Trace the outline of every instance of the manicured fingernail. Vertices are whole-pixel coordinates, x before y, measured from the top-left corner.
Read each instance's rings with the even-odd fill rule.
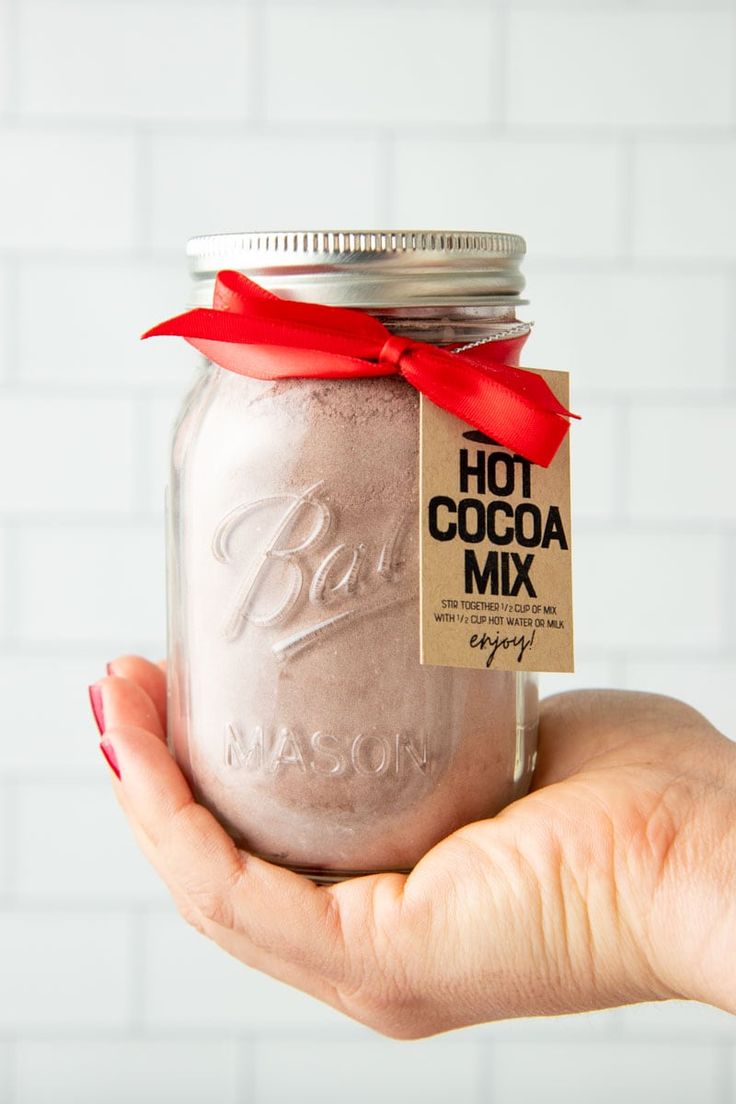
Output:
[[[110,743],[107,740],[103,739],[100,744],[100,749],[108,764],[119,780],[121,779],[121,775],[114,749]]]
[[[106,672],[109,677],[114,677],[115,673],[113,669],[112,662],[106,662]]]
[[[104,711],[102,693],[99,684],[94,684],[89,687],[89,697],[92,710],[100,735],[103,735],[105,730]]]

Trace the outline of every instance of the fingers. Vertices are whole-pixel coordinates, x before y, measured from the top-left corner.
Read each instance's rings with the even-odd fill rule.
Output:
[[[704,734],[719,740],[725,750],[732,745],[699,713],[678,699],[646,692],[607,690],[584,690],[554,695],[540,704],[539,755],[532,789],[536,790],[589,769],[598,769],[614,762],[619,765],[624,755],[632,765],[656,762],[664,763],[683,755],[689,746],[697,761],[701,759],[700,743]]]
[[[111,675],[95,684],[93,699],[99,702],[98,722],[104,731],[104,745],[121,775],[115,791],[143,850],[166,883],[185,917],[243,960],[335,1004],[339,1004],[333,985],[322,973],[338,974],[343,957],[334,952],[340,936],[337,908],[329,892],[296,875],[241,853],[211,813],[196,803],[184,777],[165,746],[165,665],[156,666],[136,656],[125,656],[108,665]]]
[[[155,664],[141,657],[132,655],[126,655],[115,659],[108,664],[108,675],[124,679],[136,684],[148,697],[152,703],[158,715],[161,728],[165,730],[166,724],[166,663]]]
[[[139,684],[124,677],[115,676],[99,680],[90,691],[95,713],[101,712],[97,719],[101,729],[107,730],[124,726],[128,726],[148,731],[160,741],[165,741],[165,729],[160,714],[148,694]]]
[[[674,723],[687,708],[675,700],[653,694],[612,690],[582,690],[558,694],[543,700],[540,705],[539,746],[538,761],[532,789],[539,789],[572,776],[627,744],[631,745],[635,755],[641,752],[640,738],[648,733],[655,734]]]
[[[541,701],[538,736],[538,756],[532,789],[538,789],[565,779],[580,770],[585,761],[598,752],[601,742],[601,717],[606,711],[602,700],[606,692],[590,691],[580,691],[558,694]]]
[[[208,810],[196,803],[184,777],[162,742],[139,727],[107,728],[104,740],[112,746],[122,779],[116,788],[126,814],[150,842],[152,860],[170,886],[174,884],[203,917],[206,930],[221,929],[218,941],[227,944],[227,931],[242,938],[237,954],[253,963],[259,952],[329,980],[339,977],[343,968],[340,926],[332,896],[306,879],[241,852]]]

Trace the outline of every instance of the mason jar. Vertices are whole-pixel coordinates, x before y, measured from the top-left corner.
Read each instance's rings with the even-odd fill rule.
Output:
[[[398,375],[352,379],[255,379],[203,362],[175,425],[168,496],[168,739],[197,797],[247,851],[325,882],[377,871],[409,871],[434,844],[466,823],[492,816],[528,790],[536,756],[537,682],[532,674],[420,664],[418,592],[418,392]],[[314,232],[218,234],[191,240],[187,246],[193,280],[192,305],[210,306],[217,271],[234,268],[281,297],[356,308],[375,314],[391,332],[456,350],[472,344],[481,352],[508,338],[515,364],[529,328],[515,313],[522,302],[524,239],[510,234],[427,232]]]

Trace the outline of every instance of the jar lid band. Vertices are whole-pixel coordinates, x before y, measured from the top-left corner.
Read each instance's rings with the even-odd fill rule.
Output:
[[[193,305],[210,305],[217,271],[235,269],[281,297],[335,305],[375,309],[401,307],[520,305],[526,301],[519,298],[525,283],[520,267],[527,247],[522,236],[506,233],[421,230],[305,230],[300,231],[215,234],[190,239],[187,249],[194,286]]]

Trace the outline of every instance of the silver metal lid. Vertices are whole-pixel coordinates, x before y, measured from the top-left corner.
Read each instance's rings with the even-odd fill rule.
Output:
[[[194,283],[194,305],[211,305],[215,273],[226,268],[239,270],[269,290],[287,298],[317,301],[325,304],[369,308],[444,306],[518,305],[526,301],[519,298],[525,283],[520,267],[527,247],[521,236],[505,233],[411,230],[304,231],[235,233],[201,236],[190,239],[186,248]]]

